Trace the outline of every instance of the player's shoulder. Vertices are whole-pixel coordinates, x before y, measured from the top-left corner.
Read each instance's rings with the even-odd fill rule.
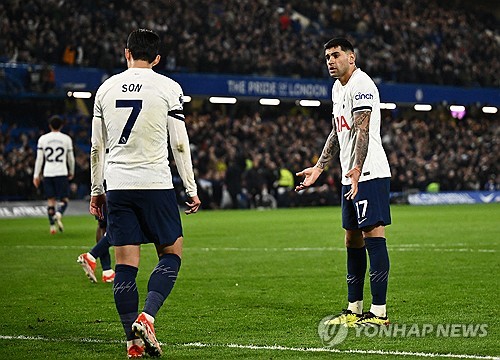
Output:
[[[65,133],[61,132],[59,132],[60,136],[71,143],[72,141],[72,140],[71,136]]]
[[[178,82],[171,78],[165,75],[160,73],[154,72],[154,76],[158,79],[159,83],[158,84],[162,86],[164,86],[170,89],[181,89],[181,85]]]
[[[46,133],[40,136],[38,142],[41,143],[45,142],[48,139],[51,132],[47,133]]]
[[[100,87],[107,87],[111,86],[118,81],[120,81],[125,75],[126,71],[122,71],[121,73],[115,74],[110,76],[110,77],[103,81]]]
[[[352,79],[351,77],[353,83],[358,83],[367,84],[375,86],[375,84],[372,78],[365,72],[359,68],[352,74]]]
[[[101,90],[111,87],[117,82],[121,81],[126,75],[126,71],[123,71],[123,72],[113,75],[104,80],[102,84],[100,86],[98,90],[98,91]]]

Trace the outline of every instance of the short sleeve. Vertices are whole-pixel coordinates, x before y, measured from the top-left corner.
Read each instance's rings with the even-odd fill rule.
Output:
[[[367,110],[372,111],[377,98],[377,89],[374,83],[369,78],[361,77],[353,84],[352,93],[352,112]]]

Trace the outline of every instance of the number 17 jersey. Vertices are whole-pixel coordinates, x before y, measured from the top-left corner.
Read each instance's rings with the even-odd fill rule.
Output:
[[[356,130],[354,124],[354,113],[358,111],[370,111],[369,136],[368,149],[361,173],[359,182],[362,182],[378,178],[390,178],[391,176],[389,165],[382,143],[380,133],[381,120],[380,107],[380,101],[378,89],[370,77],[360,69],[356,69],[346,84],[342,85],[338,79],[334,84],[332,90],[332,95],[333,107],[332,111],[333,123],[338,135],[340,150],[340,160],[342,171],[342,185],[351,185],[351,180],[345,176],[349,170],[353,168],[355,159],[356,139],[357,141]]]

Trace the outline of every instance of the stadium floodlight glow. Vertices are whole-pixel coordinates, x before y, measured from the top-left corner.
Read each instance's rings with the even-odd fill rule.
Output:
[[[395,103],[380,103],[380,109],[384,109],[393,110],[397,108],[395,107],[397,107]]]
[[[215,96],[209,98],[209,102],[215,104],[235,104],[237,101],[237,99],[233,97],[215,97]]]
[[[182,99],[183,103],[187,103],[191,102],[192,99],[191,96],[185,95],[181,97],[183,98]]]
[[[88,99],[92,97],[92,93],[90,92],[80,91],[76,91],[72,93],[72,96],[75,98]],[[70,91],[69,93],[68,91],[68,97],[69,95]]]
[[[430,111],[432,110],[432,106],[429,104],[415,104],[414,106],[414,110],[417,111]]]
[[[450,107],[450,111],[455,112],[461,112],[465,111],[465,106],[461,105],[451,105]]]
[[[492,114],[496,114],[498,110],[498,108],[493,106],[483,106],[482,109],[483,113]]]
[[[319,107],[321,104],[322,103],[318,100],[306,100],[304,99],[299,101],[299,105],[305,107]]]
[[[268,105],[275,106],[280,104],[280,100],[279,99],[271,98],[261,98],[259,101],[260,104],[263,105]]]
[[[466,110],[465,106],[461,105],[450,105],[450,110],[451,116],[455,118],[460,120],[463,119],[466,114]]]

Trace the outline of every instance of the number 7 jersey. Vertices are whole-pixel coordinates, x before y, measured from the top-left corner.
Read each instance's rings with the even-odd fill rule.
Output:
[[[92,126],[91,168],[92,196],[104,193],[103,184],[105,179],[108,190],[171,189],[173,185],[168,160],[168,144],[170,143],[179,173],[182,179],[188,196],[195,196],[197,191],[192,166],[189,142],[184,120],[182,99],[183,95],[181,87],[177,82],[148,68],[132,68],[113,76],[104,82],[96,93]]]

